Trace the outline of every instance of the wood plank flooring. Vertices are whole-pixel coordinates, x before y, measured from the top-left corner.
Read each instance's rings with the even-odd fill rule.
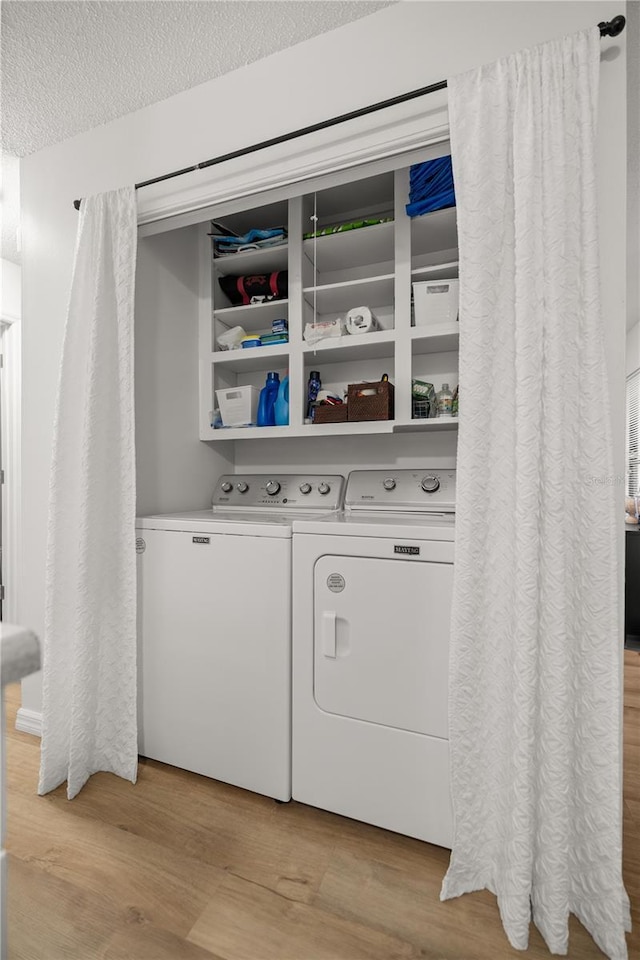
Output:
[[[40,741],[14,730],[19,688],[8,688],[7,729],[9,892],[9,960],[418,960],[550,960],[547,949],[533,925],[527,954],[511,950],[502,930],[494,897],[485,891],[441,904],[438,895],[449,857],[448,851],[296,803],[277,805],[271,800],[151,761],[142,761],[136,787],[108,774],[95,775],[74,802],[67,802],[63,786],[43,799],[36,796]],[[634,931],[629,940],[629,957],[640,955],[640,652],[625,652],[625,882],[632,901]],[[569,960],[594,960],[603,956],[576,919],[571,918]]]

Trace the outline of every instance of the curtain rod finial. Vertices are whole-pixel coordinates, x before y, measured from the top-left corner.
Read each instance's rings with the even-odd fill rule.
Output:
[[[622,15],[618,15],[609,22],[604,21],[598,24],[601,36],[607,36],[616,37],[624,30],[626,23],[626,18]]]

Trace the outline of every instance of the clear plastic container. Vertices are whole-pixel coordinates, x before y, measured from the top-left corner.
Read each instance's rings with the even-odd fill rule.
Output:
[[[437,413],[438,417],[451,417],[452,415],[453,395],[448,383],[443,383],[441,390],[437,392],[436,399]]]

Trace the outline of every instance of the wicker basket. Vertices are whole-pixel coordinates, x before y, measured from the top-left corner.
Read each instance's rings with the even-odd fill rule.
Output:
[[[379,420],[390,420],[394,418],[394,385],[388,381],[353,384],[348,385],[347,399],[348,420],[353,422]]]
[[[314,409],[313,424],[321,424],[347,422],[347,404],[338,404],[334,405],[328,404],[318,404]]]

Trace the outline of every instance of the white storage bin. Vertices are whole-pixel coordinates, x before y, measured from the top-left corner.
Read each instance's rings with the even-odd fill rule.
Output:
[[[456,278],[452,280],[438,280],[413,283],[414,315],[414,325],[418,326],[454,322],[458,321],[459,282]]]
[[[247,424],[256,424],[257,418],[257,410],[260,392],[255,386],[247,386],[219,389],[215,391],[223,425],[226,427],[243,426]]]

